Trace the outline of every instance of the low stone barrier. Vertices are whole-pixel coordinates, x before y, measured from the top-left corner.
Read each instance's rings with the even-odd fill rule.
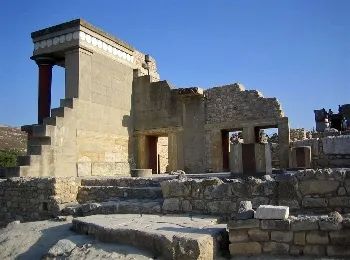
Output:
[[[80,184],[80,181],[73,178],[12,178],[8,179],[0,180],[0,222],[7,223],[15,220],[26,221],[32,221],[48,219],[60,211],[60,205],[72,203],[77,203],[76,198]]]
[[[258,255],[262,254],[291,255],[297,256],[301,255],[312,256],[350,256],[350,213],[342,217],[338,212],[334,212],[326,216],[291,216],[287,219],[278,220],[270,219],[263,219],[231,220],[228,224],[230,244],[229,248],[232,257],[239,255]]]
[[[344,213],[350,212],[350,169],[318,169],[320,170],[307,169],[281,175],[277,175],[274,177],[266,176],[261,179],[250,177],[243,179],[233,179],[221,180],[217,178],[203,179],[168,180],[161,183],[164,200],[163,211],[171,213],[190,213],[207,214],[231,216],[235,215],[240,201],[245,200],[250,200],[254,209],[261,205],[276,205],[289,206],[291,213],[304,212],[329,212],[335,210]]]

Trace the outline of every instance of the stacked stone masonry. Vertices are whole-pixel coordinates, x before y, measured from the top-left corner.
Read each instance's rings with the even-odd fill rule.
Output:
[[[311,146],[311,157],[312,168],[340,167],[350,167],[350,135],[341,135],[337,136],[331,136],[319,138],[300,139],[292,141],[290,147]],[[270,147],[271,151],[272,164],[275,169],[279,167],[279,143],[272,143]],[[292,134],[293,130],[291,128],[291,141],[292,139]]]
[[[199,179],[172,179],[171,175],[167,180],[154,180],[150,178],[106,178],[100,179],[60,178],[12,178],[0,181],[0,222],[8,222],[18,219],[26,221],[51,218],[49,217],[58,214],[63,207],[79,203],[108,201],[116,197],[123,199],[136,199],[161,202],[161,209],[157,210],[166,213],[185,213],[223,216],[229,218],[236,215],[240,201],[247,200],[251,201],[254,209],[261,205],[272,205],[289,206],[291,213],[304,213],[308,212],[323,213],[335,210],[341,213],[350,213],[350,169],[321,169],[317,170],[301,170],[295,173],[272,176],[266,176],[259,178],[248,177],[243,179],[227,179],[221,180],[217,178]]]
[[[274,205],[289,206],[291,212],[328,212],[334,210],[346,213],[350,212],[350,169],[318,169],[320,170],[307,169],[292,173],[277,175],[275,177],[267,176],[260,178],[249,177],[242,179],[232,179],[222,180],[215,178],[201,180],[197,179],[173,180],[165,181],[161,183],[164,198],[163,211],[171,213],[175,212],[207,214],[231,216],[235,215],[240,201],[245,200],[251,200],[255,210],[259,205]]]
[[[10,222],[14,220],[27,221],[34,221],[47,219],[60,212],[60,206],[78,203],[77,202],[78,187],[80,186],[80,181],[74,178],[13,178],[5,180],[0,180],[0,222]]]
[[[301,256],[302,255],[316,257],[326,256],[335,257],[350,257],[350,214],[342,216],[339,213],[335,212],[329,215],[309,216],[303,215],[297,216],[291,216],[287,219],[283,220],[261,220],[257,219],[239,220],[233,220],[228,223],[230,246],[230,252],[232,257],[243,255],[257,255],[264,254]]]

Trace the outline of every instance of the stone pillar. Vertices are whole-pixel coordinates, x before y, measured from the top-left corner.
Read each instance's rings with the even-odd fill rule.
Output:
[[[283,117],[278,124],[278,130],[279,148],[279,152],[280,168],[288,168],[289,166],[289,155],[290,147],[289,149],[290,143],[290,129],[288,119],[287,117]]]
[[[254,126],[250,126],[248,127],[244,127],[243,130],[242,135],[243,133],[243,139],[244,143],[255,143],[255,131]]]
[[[54,60],[51,58],[45,57],[41,57],[43,58],[37,58],[36,61],[37,64],[39,69],[38,92],[38,124],[42,124],[43,123],[43,119],[47,117],[50,117],[51,103],[51,95],[52,73],[52,68],[54,64]]]
[[[147,136],[145,135],[137,135],[135,139],[136,139],[137,150],[136,161],[136,167],[139,169],[148,169],[148,143]]]
[[[215,172],[222,172],[223,170],[223,162],[222,143],[222,135],[221,130],[214,130],[210,131],[210,139],[211,145],[210,143],[211,161],[211,169]]]
[[[76,48],[71,50],[70,50],[65,53],[65,98],[78,98],[87,101],[91,101],[91,89],[92,61],[92,56],[93,52],[91,50],[80,48]]]
[[[168,135],[168,157],[169,171],[184,170],[184,158],[183,153],[184,155],[183,146],[183,133],[181,132],[170,132]]]

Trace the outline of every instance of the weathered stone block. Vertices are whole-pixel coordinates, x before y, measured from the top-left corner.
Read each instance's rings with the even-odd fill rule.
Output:
[[[260,219],[287,219],[289,215],[289,208],[285,206],[276,206],[266,205],[262,205],[258,207],[258,208],[255,215],[255,218]]]
[[[230,254],[233,255],[254,255],[261,254],[261,246],[259,243],[255,242],[249,242],[245,243],[234,243],[229,245]]]
[[[271,240],[273,241],[289,243],[290,242],[293,240],[293,232],[289,231],[272,231],[271,234]]]
[[[341,230],[342,228],[342,224],[340,223],[338,223],[328,219],[323,219],[325,220],[320,220],[319,222],[319,226],[321,230],[326,231]]]
[[[296,219],[291,222],[291,230],[294,231],[305,231],[318,230],[319,228],[319,227],[317,219],[313,218],[306,218],[304,219]]]
[[[315,174],[315,170],[313,169],[307,169],[305,170],[299,170],[296,175],[297,178],[302,181],[313,178]]]
[[[306,243],[306,239],[305,232],[294,232],[294,243],[297,245],[305,245]]]
[[[190,182],[186,183],[185,181],[175,180],[171,180],[167,181],[161,182],[161,184],[163,196],[166,200],[166,198],[181,197],[189,197],[189,196],[191,193],[191,187]]]
[[[241,220],[254,218],[255,211],[252,209],[252,205],[251,201],[241,201],[239,205],[238,211],[235,217],[237,218],[235,219],[241,219]]]
[[[320,245],[306,245],[304,248],[303,253],[304,251],[304,255],[313,255],[324,256],[326,253],[326,248],[324,246]]]
[[[327,199],[323,198],[304,198],[302,201],[302,206],[306,208],[322,208],[327,207]]]
[[[167,198],[169,199],[165,199],[163,205],[163,210],[167,212],[178,212],[180,209],[180,204],[181,206],[180,199],[176,198]]]
[[[207,203],[207,207],[208,213],[213,214],[225,214],[225,215],[234,213],[235,211],[236,213],[236,204],[235,202],[227,201],[212,201]]]
[[[350,197],[334,197],[329,199],[329,206],[334,207],[350,207]]]
[[[91,176],[92,170],[92,166],[91,162],[78,162],[77,165],[77,173],[78,177]]]
[[[229,241],[232,243],[241,242],[245,242],[249,241],[249,237],[247,231],[245,230],[230,230],[229,233]]]
[[[263,231],[259,229],[250,229],[249,231],[248,229],[248,234],[252,241],[258,242],[262,242],[269,241],[270,236],[268,231]]]
[[[306,181],[302,181],[299,185],[299,189],[300,191],[303,195],[320,194],[325,194],[331,192],[336,192],[339,186],[340,185],[338,181],[326,180],[304,180]]]
[[[306,239],[307,243],[312,244],[327,244],[329,243],[328,232],[320,231],[311,231],[306,235]]]
[[[252,199],[252,207],[255,209],[259,207],[261,205],[265,205],[269,204],[269,198],[263,197],[256,197]]]
[[[290,255],[297,256],[302,255],[303,251],[303,247],[301,246],[290,245]]]
[[[227,228],[230,229],[246,229],[255,228],[259,228],[260,222],[258,219],[250,219],[246,220],[232,220],[228,222]]]
[[[267,253],[274,254],[288,254],[289,252],[289,244],[284,243],[272,242],[268,242],[264,243],[263,251]]]
[[[283,199],[298,199],[299,197],[297,187],[298,189],[298,184],[293,181],[280,181],[282,182],[278,182],[278,198]]]
[[[296,200],[280,199],[278,202],[279,205],[282,206],[286,206],[290,208],[290,210],[297,209],[301,208],[300,207],[299,202]]]
[[[289,230],[290,228],[290,220],[261,220],[261,228],[267,230]]]
[[[345,196],[347,192],[345,188],[346,187],[339,187],[337,194],[340,196]]]
[[[332,244],[337,245],[350,245],[350,230],[343,230],[341,231],[333,231],[329,232],[329,236],[332,243]]]
[[[350,256],[350,247],[348,246],[333,246],[329,245],[328,247],[327,245],[327,255],[330,256]]]

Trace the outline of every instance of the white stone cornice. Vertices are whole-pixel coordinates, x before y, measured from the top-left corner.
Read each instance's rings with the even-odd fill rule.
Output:
[[[100,49],[105,52],[131,63],[134,63],[134,57],[128,53],[124,51],[109,44],[101,37],[101,38],[94,37],[87,33],[82,31],[77,31],[73,33],[62,34],[62,35],[46,39],[40,41],[34,42],[34,51],[38,51],[40,49],[44,49],[52,47],[50,46],[55,46],[75,40],[79,40],[79,42],[83,42],[95,47]]]

